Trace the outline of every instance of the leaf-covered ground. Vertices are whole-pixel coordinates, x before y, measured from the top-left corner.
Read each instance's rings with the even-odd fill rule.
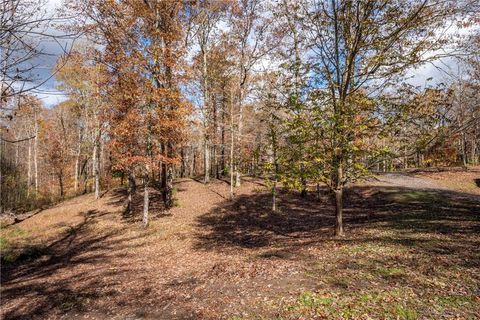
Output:
[[[303,198],[293,193],[281,193],[279,213],[270,212],[270,198],[260,180],[247,179],[234,202],[227,200],[229,185],[219,180],[207,186],[193,180],[179,180],[176,185],[177,206],[168,212],[162,211],[158,194],[153,196],[152,224],[145,230],[139,224],[142,194],[138,195],[138,214],[127,216],[121,213],[125,198],[122,188],[108,192],[97,202],[89,194],[72,199],[15,224],[3,220],[0,242],[2,256],[1,315],[4,319],[480,319],[480,203],[479,170],[465,173],[457,172],[444,178],[445,173],[412,175],[382,176],[378,180],[355,185],[346,193],[346,214],[347,237],[339,239],[332,237],[333,209],[327,194],[318,200],[313,195]]]

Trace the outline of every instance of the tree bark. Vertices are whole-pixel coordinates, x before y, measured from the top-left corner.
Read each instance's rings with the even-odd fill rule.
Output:
[[[202,43],[201,49],[202,53],[202,70],[203,84],[204,116],[204,170],[204,183],[209,183],[210,179],[210,148],[209,115],[209,103],[208,84],[207,61],[207,57],[206,44]]]
[[[225,176],[226,172],[225,158],[225,116],[225,110],[222,110],[222,118],[221,137],[221,175],[224,176]]]
[[[334,190],[335,199],[336,217],[335,233],[335,236],[344,236],[343,223],[343,188],[341,188]]]
[[[234,132],[233,111],[233,101],[231,101],[230,104],[230,127],[231,131],[230,152],[230,182],[230,197],[233,201],[234,195],[235,197],[234,190]]]
[[[462,133],[461,144],[462,158],[463,166],[466,167],[468,163],[467,164],[468,158],[467,160],[466,144],[465,133]]]
[[[149,221],[149,193],[148,184],[149,186],[148,180],[149,178],[148,177],[144,179],[144,197],[143,216],[142,223],[145,228],[148,227]]]
[[[209,145],[209,141],[207,137],[205,137],[204,146],[204,183],[209,183],[210,181],[210,158]]]
[[[64,196],[64,191],[63,178],[63,174],[61,171],[58,175],[60,190],[60,196],[63,200]]]
[[[100,195],[99,173],[99,169],[98,144],[98,140],[99,139],[95,138],[92,156],[92,167],[94,179],[94,183],[95,199],[99,199]]]
[[[182,146],[180,153],[181,151],[181,162],[180,173],[180,177],[183,178],[185,177],[185,169],[186,165],[185,164],[186,158],[184,150],[184,149]]]
[[[164,191],[164,199],[165,209],[169,209],[173,207],[173,165],[169,164],[166,169],[166,177],[165,181],[166,183]]]
[[[27,196],[29,196],[30,192],[30,188],[32,179],[31,174],[31,147],[32,149],[31,139],[29,139],[28,144],[28,153],[27,158],[28,156],[27,163]]]
[[[81,145],[79,141],[75,159],[75,168],[74,183],[74,187],[75,195],[78,191],[79,183],[79,165],[80,159]]]
[[[133,195],[135,194],[136,190],[136,185],[134,173],[130,172],[128,176],[128,193],[127,212],[130,213],[131,213],[133,209]]]
[[[35,195],[37,195],[38,191],[38,145],[38,124],[37,119],[35,114],[35,129],[34,148],[34,175],[35,191]]]

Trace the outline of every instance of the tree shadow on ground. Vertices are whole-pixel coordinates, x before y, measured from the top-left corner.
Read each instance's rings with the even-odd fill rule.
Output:
[[[272,248],[288,250],[333,239],[334,208],[328,197],[319,201],[312,196],[304,198],[295,193],[282,193],[279,197],[279,212],[271,212],[271,195],[264,193],[238,196],[233,202],[226,201],[198,219],[199,230],[196,247],[202,250],[235,250],[239,248]],[[408,239],[408,234],[413,235],[420,233],[449,235],[453,238],[459,235],[477,235],[480,231],[480,203],[475,196],[449,191],[411,189],[399,187],[352,187],[346,191],[345,201],[344,221],[348,237],[337,241],[365,241],[369,239],[358,235],[371,229],[380,230],[394,230],[398,237],[390,241],[407,244],[412,241]]]
[[[131,243],[138,237],[128,236],[120,237],[116,231],[98,233],[94,226],[96,219],[108,213],[95,210],[90,210],[84,213],[84,221],[78,225],[72,226],[60,237],[51,243],[24,248],[22,252],[13,263],[2,263],[1,273],[2,283],[2,313],[3,319],[42,319],[71,311],[87,311],[89,302],[95,299],[109,297],[114,299],[120,293],[113,290],[109,291],[101,290],[112,285],[120,278],[132,272],[127,265],[120,268],[109,268],[110,261],[123,254],[125,250],[138,246]],[[134,291],[129,299],[143,298],[141,293]],[[15,301],[15,306],[5,310],[5,305],[10,301]]]
[[[474,318],[478,311],[476,296],[478,292],[478,271],[480,264],[480,197],[451,191],[423,190],[395,187],[352,187],[346,193],[344,214],[347,237],[333,238],[334,208],[327,197],[320,202],[312,196],[303,199],[298,194],[286,193],[280,194],[280,212],[271,212],[271,196],[267,194],[242,195],[232,202],[226,201],[198,219],[197,250],[220,251],[228,255],[240,255],[254,263],[274,263],[278,265],[287,264],[292,272],[301,275],[289,290],[305,295],[305,290],[318,293],[319,299],[331,299],[337,302],[333,317],[344,313],[358,316],[368,314],[374,318],[399,318],[401,311],[409,310],[420,318],[442,318],[446,314],[456,314],[466,318]],[[287,318],[300,318],[301,314],[287,313],[281,315]],[[292,276],[287,272],[282,280]],[[286,306],[283,310],[296,310]]]
[[[112,191],[112,194],[108,203],[110,205],[118,206],[123,208],[122,211],[121,217],[124,222],[133,223],[138,223],[142,221],[144,200],[143,187],[138,187],[132,198],[132,204],[133,210],[129,212],[126,210],[127,198],[127,188],[118,188]],[[161,191],[150,186],[149,191],[149,212],[150,220],[153,220],[171,215],[165,208]]]

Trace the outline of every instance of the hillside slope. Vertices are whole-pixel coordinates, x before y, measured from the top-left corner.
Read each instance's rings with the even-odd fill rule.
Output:
[[[207,186],[186,178],[176,183],[177,208],[162,212],[158,194],[152,193],[152,223],[148,229],[142,228],[140,222],[141,194],[137,195],[138,211],[134,216],[124,216],[122,212],[125,196],[121,189],[110,191],[96,202],[91,194],[75,198],[43,211],[21,222],[2,229],[2,258],[8,261],[2,265],[1,309],[3,319],[231,319],[264,317],[307,318],[360,318],[364,316],[392,318],[431,317],[435,319],[457,317],[464,318],[480,316],[478,294],[480,258],[480,197],[445,189],[430,191],[408,188],[388,181],[378,186],[358,185],[348,192],[346,214],[347,237],[339,239],[332,238],[333,208],[327,199],[302,198],[295,194],[280,194],[280,212],[270,212],[270,197],[260,181],[250,179],[242,185],[234,202],[227,200],[229,187],[225,182],[216,181]]]

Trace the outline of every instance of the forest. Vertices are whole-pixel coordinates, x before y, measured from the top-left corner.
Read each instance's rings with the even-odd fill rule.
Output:
[[[480,1],[471,0],[0,0],[0,184],[1,314],[4,319],[472,319],[479,317],[480,215]],[[45,51],[45,44],[60,47],[54,55]],[[46,104],[43,97],[57,95],[56,103]]]

